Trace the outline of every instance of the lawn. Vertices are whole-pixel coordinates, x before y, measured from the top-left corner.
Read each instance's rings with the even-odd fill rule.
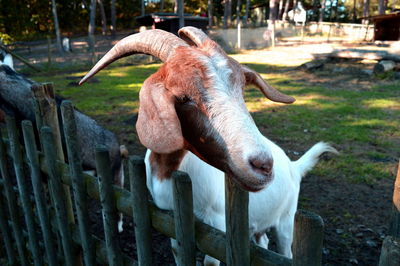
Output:
[[[400,82],[333,74],[327,70],[316,73],[306,73],[287,65],[270,65],[249,61],[244,57],[241,62],[257,71],[272,85],[283,92],[296,98],[296,103],[289,105],[273,103],[267,100],[256,88],[246,88],[245,98],[248,108],[261,132],[282,147],[292,159],[296,159],[315,143],[322,140],[329,142],[341,152],[339,156],[325,156],[304,181],[300,198],[300,207],[310,209],[318,213],[324,218],[326,225],[326,239],[324,255],[324,263],[347,265],[354,259],[363,264],[377,263],[382,238],[386,232],[390,208],[390,201],[394,175],[400,154]],[[33,75],[29,77],[38,82],[54,82],[58,94],[73,101],[77,108],[98,120],[102,125],[116,133],[122,142],[127,144],[132,154],[143,154],[144,150],[138,143],[133,121],[139,105],[138,93],[144,80],[158,69],[159,64],[134,65],[125,63],[113,65],[99,73],[92,82],[80,87],[76,84],[89,68],[76,71],[66,71],[62,73]],[[365,234],[361,237],[354,235],[362,229],[354,229],[355,224],[361,225],[374,231],[373,236]],[[365,246],[368,241],[376,241],[376,245]]]

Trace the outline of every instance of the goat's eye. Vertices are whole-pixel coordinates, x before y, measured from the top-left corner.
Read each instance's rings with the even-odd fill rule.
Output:
[[[182,104],[191,102],[193,101],[192,98],[186,95],[185,96],[179,97],[177,98],[178,102]]]

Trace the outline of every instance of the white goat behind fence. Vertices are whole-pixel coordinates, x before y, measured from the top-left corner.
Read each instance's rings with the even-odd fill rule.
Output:
[[[277,244],[278,252],[290,258],[293,256],[291,248],[293,237],[294,217],[296,213],[301,180],[304,175],[313,168],[318,161],[318,157],[325,152],[338,153],[333,147],[323,142],[317,143],[297,161],[291,161],[281,148],[268,139],[264,138],[265,143],[269,148],[273,157],[273,181],[263,190],[249,194],[249,215],[250,237],[259,245],[267,249],[269,240],[265,232],[271,228],[275,228],[277,233]],[[197,217],[205,223],[225,232],[225,196],[224,173],[201,160],[191,152],[186,153],[178,170],[188,173],[192,181],[194,212]],[[173,203],[172,180],[159,178],[152,170],[157,166],[152,165],[150,159],[151,151],[147,150],[145,159],[147,179],[147,185],[156,205],[162,209],[173,210]],[[206,256],[205,265],[219,265],[219,260]],[[176,248],[176,241],[171,239],[173,249]]]

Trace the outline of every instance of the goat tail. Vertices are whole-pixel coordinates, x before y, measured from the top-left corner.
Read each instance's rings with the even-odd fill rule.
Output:
[[[336,154],[340,153],[337,150],[327,143],[323,142],[319,142],[316,144],[311,148],[300,158],[296,161],[293,162],[293,164],[298,171],[302,177],[315,166],[318,161],[320,155],[321,155],[326,152],[330,152]]]

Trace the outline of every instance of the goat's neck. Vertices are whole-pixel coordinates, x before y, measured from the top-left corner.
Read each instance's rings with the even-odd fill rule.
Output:
[[[170,178],[173,171],[178,170],[179,167],[181,162],[185,155],[186,155],[187,151],[182,149],[169,154],[161,154],[153,152],[150,155],[150,159],[149,157],[152,173],[154,173],[159,180],[169,179]]]

